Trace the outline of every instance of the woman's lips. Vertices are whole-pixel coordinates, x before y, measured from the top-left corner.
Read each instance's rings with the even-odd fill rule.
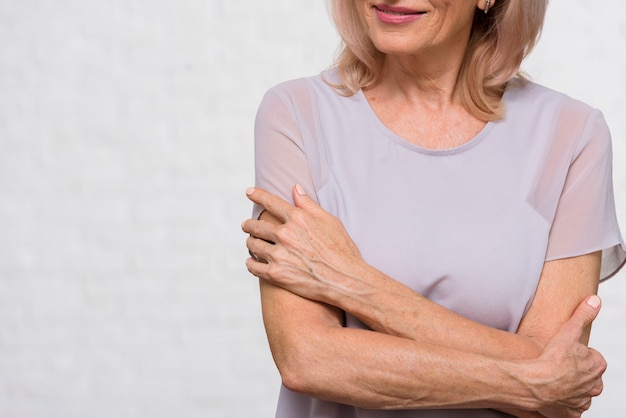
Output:
[[[373,5],[377,16],[380,21],[387,24],[395,24],[395,25],[408,23],[414,21],[422,16],[425,13],[401,7],[395,7],[382,4]]]

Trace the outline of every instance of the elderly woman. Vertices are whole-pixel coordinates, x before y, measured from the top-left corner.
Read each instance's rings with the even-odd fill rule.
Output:
[[[615,273],[625,261],[626,250],[617,225],[612,192],[610,136],[600,111],[517,76],[521,62],[534,46],[543,22],[547,0],[333,0],[332,13],[345,46],[335,67],[319,76],[287,82],[268,91],[259,110],[255,134],[257,187],[246,192],[255,205],[254,218],[243,223],[252,257],[245,262],[250,273],[260,278],[264,321],[271,349],[283,381],[277,413],[280,418],[425,417],[577,417],[590,406],[592,398],[602,391],[603,356],[586,346],[591,324],[600,308],[597,284]]]

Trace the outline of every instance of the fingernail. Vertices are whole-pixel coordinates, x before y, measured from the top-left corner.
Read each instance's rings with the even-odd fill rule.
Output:
[[[298,184],[295,185],[296,191],[299,195],[306,195],[306,193],[302,186],[301,186]]]
[[[601,303],[601,301],[599,297],[595,295],[593,296],[592,296],[587,300],[587,304],[594,308],[594,309],[599,307]]]
[[[255,190],[256,189],[252,187],[247,189],[246,190],[246,195],[249,196],[253,194]]]

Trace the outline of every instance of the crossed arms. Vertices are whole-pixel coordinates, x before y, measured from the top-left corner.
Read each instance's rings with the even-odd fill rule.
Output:
[[[602,391],[601,377],[607,365],[601,355],[587,346],[590,326],[599,309],[599,300],[596,295],[600,263],[599,252],[545,263],[535,298],[516,333],[507,333],[466,319],[434,303],[366,264],[340,222],[324,211],[298,188],[293,188],[295,206],[260,189],[249,190],[248,197],[266,209],[259,220],[247,220],[242,227],[250,236],[246,244],[254,257],[246,261],[248,271],[260,278],[264,320],[271,349],[285,387],[320,399],[373,409],[494,408],[521,417],[577,417],[591,405],[591,398]],[[355,316],[373,329],[368,331],[343,327],[343,310]]]

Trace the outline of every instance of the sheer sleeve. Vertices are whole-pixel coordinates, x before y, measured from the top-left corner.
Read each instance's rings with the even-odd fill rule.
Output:
[[[602,250],[601,281],[611,277],[623,266],[626,259],[626,249],[618,227],[613,191],[612,174],[612,154],[610,132],[600,112],[594,111],[589,117],[568,171],[551,229],[546,260],[551,260],[576,256]]]
[[[305,87],[295,82],[291,82],[292,89],[287,89],[285,85],[276,87],[266,93],[258,110],[255,125],[255,183],[257,187],[262,188],[281,197],[286,200],[293,203],[291,193],[292,187],[297,183],[304,187],[308,195],[317,201],[310,168],[305,149],[302,121],[293,99],[295,93],[298,100],[306,100],[308,94]],[[253,217],[258,218],[263,210],[260,206],[254,204]]]

